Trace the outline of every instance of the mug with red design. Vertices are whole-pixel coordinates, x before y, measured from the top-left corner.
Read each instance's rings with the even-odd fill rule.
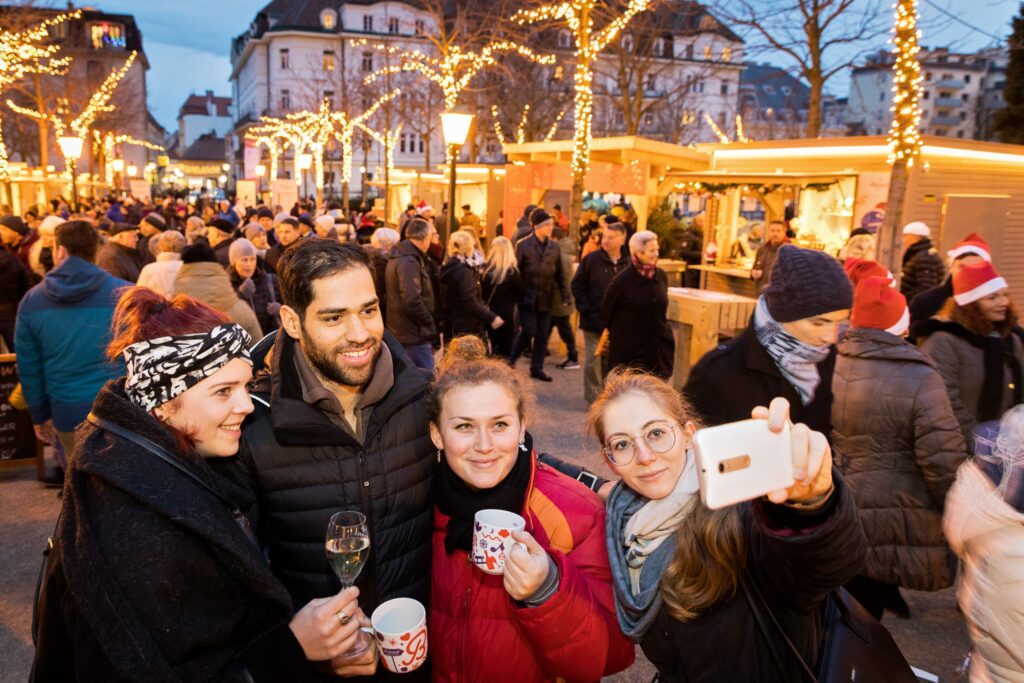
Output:
[[[506,555],[513,545],[512,532],[525,530],[526,522],[522,516],[508,511],[495,509],[487,509],[476,512],[474,522],[474,530],[470,558],[473,563],[486,573],[497,575],[503,574]]]
[[[426,613],[422,604],[412,598],[396,598],[383,603],[372,612],[371,621],[381,658],[386,668],[393,673],[407,673],[420,667],[426,659],[428,647],[427,636]]]

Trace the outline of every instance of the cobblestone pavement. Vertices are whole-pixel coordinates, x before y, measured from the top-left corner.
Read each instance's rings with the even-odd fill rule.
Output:
[[[26,680],[33,653],[30,636],[32,594],[46,537],[52,532],[60,503],[53,489],[45,489],[34,480],[34,470],[22,470],[0,472],[0,642],[0,683],[21,683]],[[581,371],[559,370],[553,366],[565,357],[553,344],[546,370],[556,379],[551,383],[534,382],[538,400],[529,426],[537,448],[584,465],[601,474],[609,474],[593,440],[584,440],[584,425],[587,406],[583,400]],[[953,589],[932,594],[906,592],[913,618],[906,620],[886,616],[885,624],[891,629],[912,665],[938,675],[943,682],[955,681],[954,671],[969,648],[966,630],[956,609]],[[638,661],[629,670],[607,679],[619,683],[649,682],[655,672],[638,651]],[[527,362],[524,358],[518,366],[525,374]]]

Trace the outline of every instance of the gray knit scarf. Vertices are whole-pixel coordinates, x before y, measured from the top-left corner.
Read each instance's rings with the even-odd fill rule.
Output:
[[[817,365],[828,357],[831,347],[827,345],[823,346],[812,346],[800,341],[785,331],[781,325],[773,318],[768,310],[765,299],[762,295],[758,300],[754,316],[754,330],[758,340],[789,383],[798,391],[803,405],[807,405],[813,401],[820,379]]]

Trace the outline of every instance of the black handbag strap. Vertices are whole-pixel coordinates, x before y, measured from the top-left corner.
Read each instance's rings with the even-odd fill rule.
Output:
[[[811,683],[819,683],[818,678],[807,663],[798,649],[789,637],[748,572],[745,570],[740,580],[740,584],[755,619],[766,640],[771,655],[781,674],[785,675],[786,669],[778,652],[775,647],[776,642],[765,621],[766,616],[777,633],[781,637]]]
[[[209,493],[230,510],[235,522],[253,544],[260,547],[249,521],[237,506],[226,498],[201,478],[179,459],[151,440],[90,412],[86,418],[89,423],[135,444],[177,470],[201,488]]]

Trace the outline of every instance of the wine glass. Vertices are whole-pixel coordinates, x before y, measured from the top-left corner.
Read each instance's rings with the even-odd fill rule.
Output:
[[[360,573],[369,555],[370,543],[365,517],[362,513],[354,511],[340,511],[331,516],[327,531],[325,546],[327,558],[332,568],[342,585],[343,589],[351,587]],[[369,647],[370,641],[365,631],[360,630],[355,647],[343,655],[347,657],[359,655]]]

